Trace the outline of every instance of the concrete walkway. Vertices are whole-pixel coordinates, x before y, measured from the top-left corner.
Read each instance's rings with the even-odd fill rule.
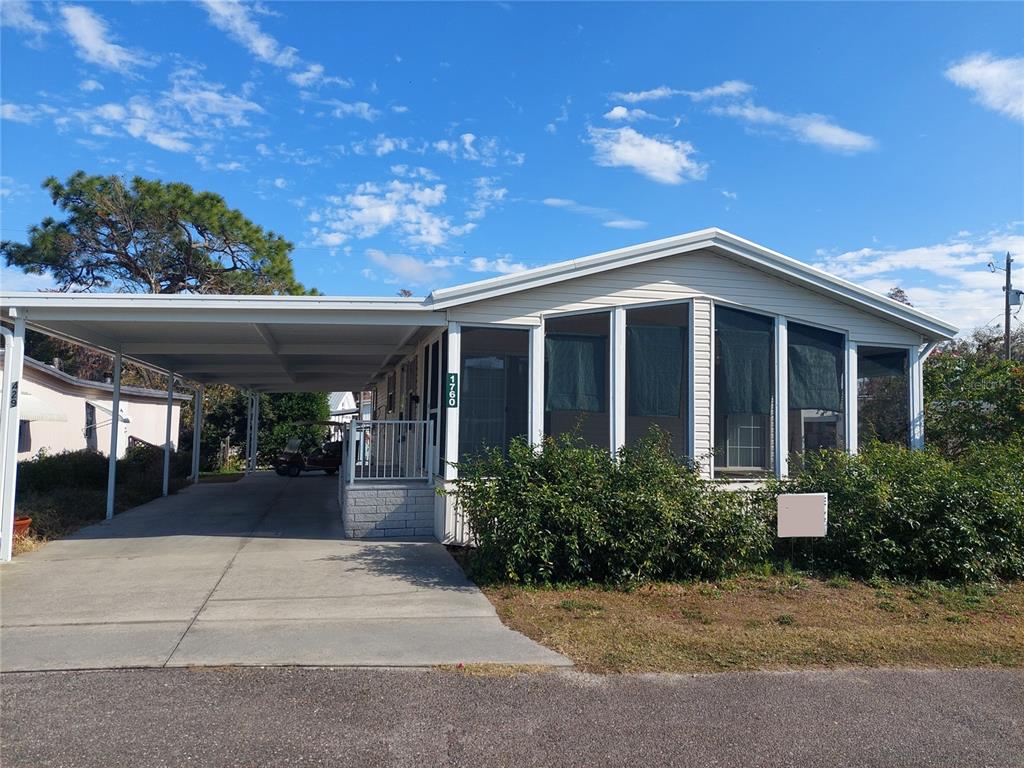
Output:
[[[462,662],[477,663],[568,665],[567,659],[502,626],[488,600],[466,578],[442,545],[427,541],[365,542],[342,539],[336,479],[316,474],[290,479],[261,473],[232,484],[201,484],[142,506],[0,566],[0,671],[213,665],[421,666]]]

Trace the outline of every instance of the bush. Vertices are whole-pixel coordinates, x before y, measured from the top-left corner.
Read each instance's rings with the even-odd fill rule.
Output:
[[[829,494],[829,536],[814,542],[802,540],[781,544],[780,554],[794,554],[801,564],[864,578],[878,577],[922,579],[982,580],[995,577],[1021,578],[1024,573],[1024,447],[1019,440],[997,447],[976,446],[967,450],[961,462],[953,463],[932,450],[911,451],[899,446],[876,443],[854,457],[836,450],[804,455],[802,473],[789,481],[771,483],[770,492],[825,492]]]
[[[673,456],[664,435],[654,433],[634,447],[621,450],[618,460],[569,436],[547,441],[539,452],[522,440],[513,441],[506,456],[496,449],[461,464],[454,494],[476,538],[477,548],[471,567],[477,579],[535,584],[593,582],[611,585],[633,584],[652,579],[720,576],[762,560],[770,549],[768,519],[746,494],[716,491],[688,464]]]

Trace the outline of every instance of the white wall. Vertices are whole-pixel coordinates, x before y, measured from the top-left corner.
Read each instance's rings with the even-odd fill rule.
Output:
[[[41,450],[52,453],[85,449],[88,445],[84,431],[87,400],[111,410],[111,394],[85,394],[72,385],[55,381],[25,365],[22,392],[31,394],[66,416],[66,422],[40,421],[28,422],[29,445],[26,450],[18,452],[18,460],[33,458]],[[165,440],[166,398],[142,398],[122,393],[121,409],[130,419],[130,423],[120,423],[118,456],[122,458],[127,448],[128,437],[132,436],[161,447]],[[103,426],[97,427],[96,449],[106,456],[110,443],[110,414],[97,407],[95,420]],[[171,436],[173,448],[177,444],[180,422],[180,404],[176,400],[172,412]]]
[[[614,306],[690,298],[700,296],[740,305],[772,315],[782,314],[797,320],[848,331],[853,342],[886,345],[910,345],[924,342],[920,334],[827,296],[708,251],[698,251],[603,272],[453,308],[448,312],[451,320],[465,322],[536,324],[542,315],[557,312],[593,310]]]

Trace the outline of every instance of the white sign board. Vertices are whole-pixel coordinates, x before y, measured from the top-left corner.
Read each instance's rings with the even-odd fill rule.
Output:
[[[827,493],[813,493],[809,494],[781,494],[777,497],[778,509],[778,518],[777,533],[778,537],[824,537],[827,532],[827,519],[828,497]]]

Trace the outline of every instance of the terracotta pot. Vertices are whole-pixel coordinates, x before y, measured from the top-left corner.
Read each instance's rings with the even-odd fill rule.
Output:
[[[32,517],[16,517],[14,523],[14,537],[17,538],[27,535],[29,529],[32,522]]]

